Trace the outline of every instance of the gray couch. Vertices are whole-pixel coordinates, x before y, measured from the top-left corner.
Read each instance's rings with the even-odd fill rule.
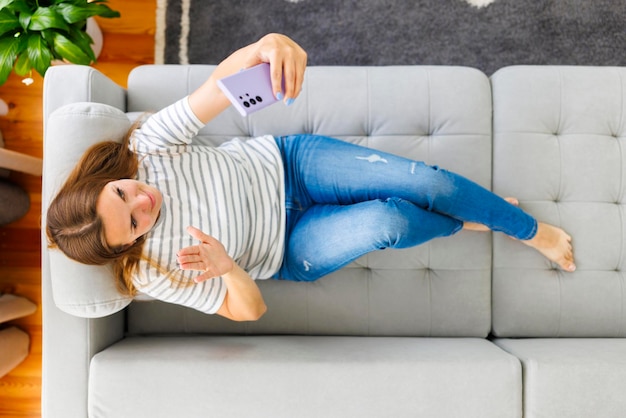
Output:
[[[574,274],[563,273],[533,250],[503,235],[467,231],[411,249],[371,253],[336,273],[313,283],[258,281],[270,309],[259,322],[237,323],[141,297],[134,302],[116,293],[108,268],[77,265],[43,245],[43,417],[495,417],[624,417],[626,411],[626,278],[622,270],[626,261],[626,68],[509,67],[489,77],[470,67],[312,67],[307,70],[303,94],[290,108],[279,104],[243,119],[232,107],[203,129],[197,141],[216,144],[231,138],[302,133],[325,134],[435,164],[460,173],[504,196],[515,196],[537,219],[563,226],[573,237],[578,268]],[[90,67],[61,66],[51,68],[45,78],[44,99],[45,134],[44,152],[43,221],[46,206],[83,150],[94,141],[122,136],[137,112],[156,110],[191,92],[213,70],[211,66],[142,66],[131,73],[125,90]]]

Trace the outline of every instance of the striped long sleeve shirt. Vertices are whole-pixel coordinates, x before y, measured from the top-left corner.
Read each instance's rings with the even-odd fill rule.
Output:
[[[222,305],[227,290],[220,277],[195,284],[191,279],[200,272],[179,270],[175,256],[179,249],[198,244],[186,231],[187,226],[192,225],[220,241],[234,260],[255,279],[268,279],[280,268],[284,250],[285,216],[284,201],[284,172],[280,153],[273,137],[265,136],[245,141],[234,139],[218,147],[191,144],[193,138],[203,125],[193,113],[186,97],[170,106],[150,116],[132,135],[130,147],[138,155],[140,163],[137,179],[158,188],[164,196],[160,216],[154,228],[148,233],[144,249],[145,256],[169,272],[174,272],[175,281],[161,273],[147,261],[142,261],[134,282],[139,291],[157,299],[190,307],[206,313],[215,313]]]

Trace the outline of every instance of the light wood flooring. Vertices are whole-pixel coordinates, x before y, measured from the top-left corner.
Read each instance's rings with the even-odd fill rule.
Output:
[[[11,173],[10,179],[27,190],[31,200],[31,209],[25,217],[0,229],[0,293],[12,293],[24,296],[38,304],[39,308],[36,314],[10,322],[29,333],[31,340],[30,356],[9,374],[0,379],[0,417],[40,417],[41,369],[42,351],[41,289],[40,224],[41,202],[41,178],[19,173]],[[128,73],[136,65],[154,63],[154,39],[156,16],[156,0],[109,0],[108,4],[112,9],[120,11],[121,19],[97,19],[104,33],[104,47],[95,67],[125,88]],[[42,119],[42,97],[43,79],[34,73],[35,83],[29,86],[22,85],[20,76],[12,74],[9,80],[0,87],[0,97],[11,106],[9,114],[0,118],[0,129],[4,137],[5,148],[41,158],[43,134]]]

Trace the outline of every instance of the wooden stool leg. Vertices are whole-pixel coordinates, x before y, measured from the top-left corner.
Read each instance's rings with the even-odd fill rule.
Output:
[[[28,334],[16,327],[11,327],[0,331],[0,378],[7,374],[24,360],[28,356],[29,350],[30,339]]]
[[[34,303],[23,297],[10,294],[5,294],[0,296],[0,323],[6,322],[18,318],[32,314],[36,311],[37,307]]]
[[[13,151],[0,148],[0,167],[11,170],[18,171],[37,176],[42,175],[42,159]]]

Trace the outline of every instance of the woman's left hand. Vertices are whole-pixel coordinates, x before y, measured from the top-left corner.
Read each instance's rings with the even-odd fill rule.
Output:
[[[219,241],[196,228],[189,226],[187,231],[190,235],[199,240],[200,244],[187,247],[180,250],[177,254],[178,262],[182,270],[196,270],[205,272],[193,279],[198,283],[221,276],[226,287],[226,294],[217,314],[236,321],[250,321],[259,319],[267,309],[262,296],[258,287],[252,278],[228,256],[223,246]]]
[[[231,257],[227,254],[223,245],[217,240],[194,227],[190,226],[186,230],[191,236],[200,241],[200,244],[187,247],[178,251],[177,256],[177,260],[179,265],[182,270],[191,270],[202,271],[204,272],[193,280],[199,282],[225,275],[231,272],[234,268],[234,262]]]

